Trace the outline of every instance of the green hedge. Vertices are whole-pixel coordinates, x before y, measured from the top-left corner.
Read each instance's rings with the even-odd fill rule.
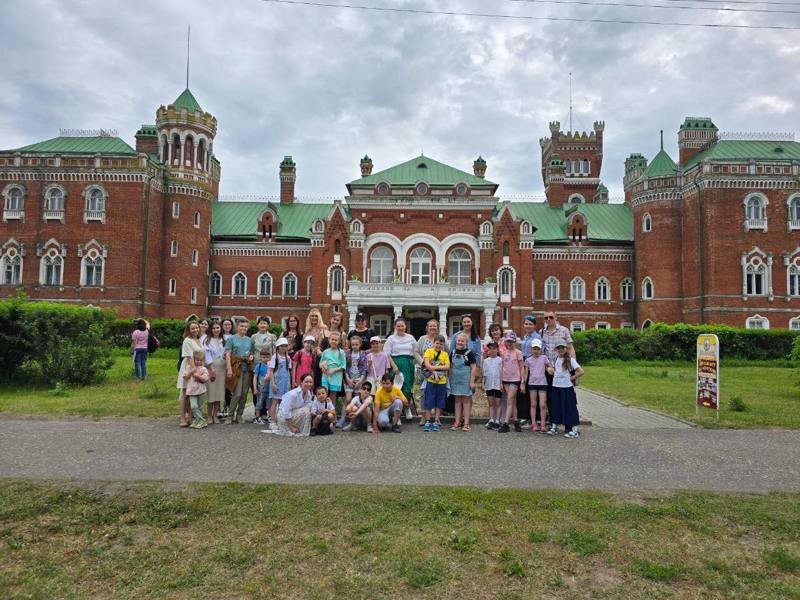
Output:
[[[575,348],[579,361],[588,362],[605,359],[634,360],[663,360],[694,361],[696,357],[696,341],[699,334],[706,333],[716,334],[720,341],[721,357],[751,360],[784,360],[791,357],[800,362],[800,339],[798,332],[787,330],[754,330],[737,328],[721,325],[708,325],[704,326],[679,324],[671,325],[656,323],[643,332],[632,329],[606,330],[593,330],[574,334]]]
[[[111,343],[106,334],[114,316],[112,312],[100,309],[43,302],[28,302],[23,296],[0,302],[0,376],[6,379],[19,378],[42,381],[51,384],[59,382],[82,385],[101,381],[111,364]]]
[[[180,319],[149,319],[152,333],[159,339],[162,348],[181,348],[183,332],[187,321]],[[131,334],[134,328],[134,324],[137,319],[115,319],[108,330],[108,337],[115,348],[129,348],[131,343]],[[282,328],[279,323],[272,323],[268,328],[274,335],[280,335]],[[251,335],[257,331],[256,322],[251,320],[248,335]]]

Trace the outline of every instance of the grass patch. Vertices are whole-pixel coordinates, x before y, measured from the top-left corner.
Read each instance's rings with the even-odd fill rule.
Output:
[[[586,374],[581,378],[581,385],[589,389],[612,396],[632,405],[650,408],[710,427],[758,428],[765,427],[800,428],[800,396],[797,392],[800,375],[797,369],[760,363],[755,366],[744,363],[722,364],[720,376],[722,401],[719,426],[712,411],[701,409],[700,415],[696,417],[694,403],[695,367],[693,363],[636,362],[604,361],[586,366]]]
[[[487,589],[497,598],[559,597],[652,599],[671,596],[677,598],[792,598],[800,596],[799,558],[800,495],[776,494],[760,496],[687,493],[628,499],[597,492],[482,490],[450,488],[377,488],[361,486],[198,484],[170,491],[156,484],[101,484],[69,485],[0,481],[0,598],[72,598],[107,597],[136,600],[195,597],[295,599],[341,597],[360,599],[440,597],[450,599],[487,597]],[[546,530],[531,529],[532,517],[548,525]],[[344,508],[363,506],[367,498],[371,511]]]

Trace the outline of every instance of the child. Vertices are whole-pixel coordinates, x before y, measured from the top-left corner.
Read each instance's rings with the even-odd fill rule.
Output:
[[[350,339],[350,350],[346,356],[347,369],[345,373],[345,401],[344,406],[349,406],[354,396],[358,396],[361,385],[366,381],[368,367],[367,362],[367,354],[361,350],[361,345],[362,341],[360,336],[356,335]],[[345,426],[346,416],[346,411],[343,409],[339,423],[339,427]]]
[[[209,377],[209,373],[207,369],[204,365],[205,353],[202,349],[193,353],[193,361],[186,366],[183,374],[185,395],[188,396],[193,418],[189,428],[198,429],[207,427],[207,422],[203,415],[205,411],[205,407],[201,406],[207,389],[205,384]]]
[[[316,339],[310,335],[303,338],[303,345],[302,349],[294,353],[293,366],[293,375],[294,387],[299,387],[302,380],[307,374],[313,374],[313,364],[315,356],[315,349]]]
[[[270,419],[274,422],[277,408],[281,398],[290,390],[291,372],[291,360],[288,356],[288,340],[282,337],[277,340],[275,345],[276,349],[275,355],[271,359],[269,365],[269,375]]]
[[[530,345],[531,355],[525,360],[523,368],[523,381],[527,381],[527,389],[529,394],[530,408],[532,417],[531,432],[546,432],[547,410],[547,374],[552,375],[554,370],[547,356],[542,353],[542,341],[534,338]],[[535,421],[537,403],[539,408],[540,422]]]
[[[260,355],[260,361],[254,369],[253,382],[253,388],[255,392],[255,416],[252,423],[262,425],[269,423],[269,418],[265,422],[264,417],[270,409],[270,403],[269,374],[270,370],[269,366],[270,356],[269,352],[263,351]]]
[[[328,390],[324,387],[318,387],[315,393],[315,399],[311,402],[310,412],[312,420],[310,435],[329,435],[333,433],[332,425],[336,422],[337,417],[334,403],[328,397]]]
[[[367,381],[369,381],[373,390],[378,390],[383,376],[389,369],[390,364],[388,355],[381,350],[381,338],[377,335],[370,338],[370,351],[367,355],[367,362],[368,366]]]
[[[472,395],[475,390],[478,370],[476,357],[473,351],[468,348],[469,337],[462,332],[456,337],[455,350],[451,359],[450,382],[450,388],[455,400],[455,420],[450,429],[454,431],[460,428],[465,432],[470,431],[470,417],[472,402]]]
[[[354,427],[365,428],[368,433],[373,433],[372,420],[372,410],[373,400],[371,395],[372,387],[370,383],[365,381],[360,386],[358,395],[355,396],[347,406],[345,412],[345,416],[347,423],[343,428],[343,431],[349,431]]]
[[[505,417],[498,431],[500,433],[510,432],[509,421],[513,421],[515,431],[520,432],[521,426],[517,418],[516,397],[522,378],[523,358],[521,351],[515,348],[517,337],[514,331],[508,330],[504,338],[505,349],[502,355],[502,367],[501,371],[502,383],[502,390],[505,396],[506,404],[506,412]]]
[[[574,388],[574,381],[583,374],[583,370],[574,358],[570,357],[565,344],[560,341],[556,346],[557,357],[553,376],[551,406],[551,426],[547,433],[552,436],[558,434],[557,425],[561,424],[565,426],[565,437],[572,439],[580,437],[578,429],[579,419],[576,394]]]
[[[380,386],[377,390],[374,397],[373,424],[373,430],[376,435],[383,429],[390,429],[396,433],[401,433],[401,413],[404,407],[408,405],[408,401],[400,389],[394,386],[394,381],[392,375],[387,372],[381,378]]]
[[[322,387],[327,388],[333,403],[337,404],[337,399],[343,391],[344,372],[346,368],[346,353],[340,348],[341,338],[341,334],[337,332],[331,332],[328,339],[329,347],[321,354],[319,366],[322,371]]]
[[[440,419],[441,410],[445,408],[447,395],[447,373],[450,369],[449,354],[444,350],[445,338],[439,334],[434,337],[434,346],[426,350],[423,357],[426,379],[425,395],[423,408],[425,413],[424,431],[439,431],[441,426]],[[433,424],[430,423],[431,411],[434,411],[435,417]]]
[[[502,358],[498,355],[499,349],[498,345],[496,341],[491,341],[486,345],[487,357],[482,361],[483,377],[483,387],[489,407],[489,413],[490,419],[486,425],[486,429],[497,430],[500,428],[502,396],[501,370],[502,366]]]

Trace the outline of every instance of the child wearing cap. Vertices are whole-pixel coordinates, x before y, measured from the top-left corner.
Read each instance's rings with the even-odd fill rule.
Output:
[[[506,409],[505,419],[498,429],[498,433],[506,433],[510,431],[509,422],[513,420],[515,432],[521,431],[521,426],[517,418],[516,401],[516,395],[522,380],[523,362],[522,352],[515,347],[517,337],[514,331],[508,330],[503,339],[505,350],[502,354],[502,365],[501,369],[502,383],[502,390],[505,397]]]
[[[270,418],[274,423],[276,410],[281,399],[289,390],[292,379],[291,374],[291,360],[288,355],[288,340],[282,336],[276,342],[276,351],[269,363],[270,371],[268,376],[270,383]]]
[[[383,376],[389,369],[390,364],[388,355],[381,350],[381,338],[376,335],[370,338],[370,350],[367,355],[367,381],[369,381],[373,390],[377,391]]]
[[[583,370],[574,358],[570,357],[565,342],[557,342],[556,351],[557,356],[553,376],[551,406],[551,426],[547,433],[554,436],[558,433],[557,424],[565,425],[565,437],[572,439],[580,437],[578,429],[579,417],[577,405],[577,399],[574,387],[575,380],[583,374]]]
[[[533,339],[529,347],[531,354],[525,359],[523,369],[523,381],[526,382],[529,397],[531,416],[531,431],[536,432],[540,431],[544,433],[546,429],[547,411],[547,374],[553,375],[553,367],[546,355],[542,353],[542,343],[540,339]],[[535,419],[537,405],[539,409],[540,421]]]
[[[303,345],[301,349],[294,353],[293,362],[293,377],[294,387],[298,387],[302,381],[303,377],[308,374],[313,374],[313,365],[315,357],[315,349],[316,339],[310,335],[306,335],[303,340]]]
[[[499,349],[498,342],[491,341],[486,344],[486,351],[487,355],[484,359],[482,364],[483,376],[483,389],[486,396],[489,408],[489,420],[486,425],[486,428],[496,430],[500,428],[502,393],[502,380],[501,376],[502,364],[502,358],[498,355]]]

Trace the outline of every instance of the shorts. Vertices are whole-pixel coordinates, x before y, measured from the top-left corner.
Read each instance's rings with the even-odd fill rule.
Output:
[[[493,390],[485,390],[485,393],[487,397],[492,398],[502,398],[502,393],[500,390],[496,390],[492,389]]]
[[[438,384],[427,381],[426,384],[423,405],[423,409],[427,411],[435,409],[445,409],[446,405],[447,391],[447,383],[442,383]]]
[[[548,389],[548,385],[545,384],[541,385],[528,384],[527,388],[529,392],[535,391],[537,392],[542,391],[546,392]]]
[[[268,412],[271,407],[273,399],[269,397],[269,390],[265,388],[260,391],[257,398],[255,409],[256,410],[262,413]]]
[[[510,386],[512,385],[518,387],[520,386],[520,381],[503,381],[503,385],[506,386]]]

